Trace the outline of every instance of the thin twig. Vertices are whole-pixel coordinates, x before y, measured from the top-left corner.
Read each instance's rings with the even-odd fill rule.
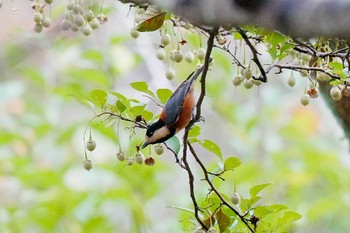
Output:
[[[252,59],[258,67],[259,70],[261,74],[260,73],[259,77],[253,77],[253,79],[258,80],[263,82],[267,82],[267,77],[264,69],[262,66],[258,57],[258,54],[260,54],[256,49],[254,45],[251,43],[249,38],[243,29],[239,28],[236,28],[237,31],[242,37],[252,52],[253,56],[253,59]]]
[[[215,192],[218,197],[222,203],[226,206],[238,216],[243,223],[247,226],[250,231],[250,232],[254,233],[255,232],[244,217],[244,215],[242,215],[235,209],[224,199],[220,193],[213,184],[210,180],[207,169],[199,158],[190,142],[187,142],[187,144],[189,148],[191,153],[201,168],[203,172],[205,179],[205,180],[209,185],[212,191]]]

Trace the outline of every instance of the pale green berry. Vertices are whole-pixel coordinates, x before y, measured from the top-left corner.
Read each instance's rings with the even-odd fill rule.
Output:
[[[310,96],[307,94],[305,94],[301,96],[300,101],[303,106],[305,106],[309,104],[310,100]]]
[[[168,80],[172,80],[176,75],[176,73],[174,69],[170,67],[167,69],[167,70],[165,75]]]
[[[180,63],[183,59],[183,54],[182,50],[176,50],[173,56],[173,60],[177,63]]]
[[[95,16],[92,10],[89,10],[88,13],[87,11],[85,15],[88,22],[95,18]]]
[[[84,25],[85,21],[84,17],[79,14],[73,16],[73,21],[76,26],[80,27]]]
[[[91,160],[88,160],[88,159],[84,161],[83,164],[84,169],[88,171],[92,169],[92,164]]]
[[[156,154],[158,155],[162,155],[164,151],[164,148],[162,144],[157,144],[154,148]]]
[[[138,31],[134,28],[130,30],[130,33],[131,37],[135,39],[139,37],[139,31]]]
[[[159,60],[164,60],[166,56],[166,52],[164,48],[161,47],[157,49],[156,55]]]
[[[129,158],[126,160],[126,164],[129,166],[132,166],[134,162],[134,159],[133,158]]]
[[[91,151],[95,150],[96,146],[96,142],[91,138],[86,142],[86,149],[90,151]]]
[[[248,68],[249,69],[245,69],[243,72],[243,76],[246,78],[244,79],[251,79],[252,77],[252,70]]]
[[[238,205],[240,201],[240,197],[238,193],[234,192],[236,193],[233,193],[230,197],[231,202],[235,205]]]
[[[74,7],[74,3],[72,2],[68,2],[66,6],[67,10],[71,11],[71,9],[72,11]]]
[[[99,27],[100,23],[98,19],[96,18],[92,19],[90,22],[89,20],[89,24],[93,30],[97,29]]]
[[[83,35],[88,36],[91,34],[92,30],[91,26],[89,24],[85,24],[82,28],[81,30],[83,34]]]
[[[163,36],[162,34],[161,40],[161,44],[165,46],[169,44],[171,39],[170,35],[168,34],[164,34]]]
[[[50,4],[54,1],[52,0],[45,0],[45,3]]]
[[[233,85],[235,86],[239,86],[242,82],[243,77],[239,75],[236,75],[232,80]]]
[[[51,23],[51,19],[47,17],[45,17],[42,22],[42,26],[46,27],[46,28],[50,27]]]
[[[257,86],[260,86],[262,83],[262,81],[254,79],[252,79],[253,84]]]
[[[82,13],[83,11],[82,7],[78,4],[74,4],[72,11],[74,14],[78,15]]]
[[[34,27],[34,31],[38,33],[39,33],[43,30],[43,26],[40,24],[36,24]]]
[[[70,29],[71,27],[71,22],[70,24],[69,20],[65,19],[63,19],[60,24],[61,29],[64,31],[66,31]]]
[[[79,27],[77,25],[73,24],[71,26],[71,30],[75,32],[79,31]]]
[[[191,51],[187,51],[184,56],[186,62],[191,63],[194,61],[194,55]]]
[[[124,152],[121,151],[117,153],[116,156],[117,160],[122,161],[124,161],[126,158],[126,156]]]
[[[138,152],[138,153],[135,154],[135,162],[138,164],[142,165],[143,164],[145,159],[144,155]]]
[[[339,87],[337,86],[332,86],[331,91],[330,89],[330,94],[331,98],[335,101],[339,101],[342,97],[342,93]]]
[[[294,75],[292,75],[288,77],[287,83],[289,87],[294,87],[296,83],[296,77],[295,79]]]
[[[203,60],[205,58],[206,50],[203,48],[199,48],[196,52],[197,57],[199,60]]]
[[[253,87],[253,83],[252,80],[244,79],[243,84],[246,89],[251,89]]]
[[[33,17],[34,22],[37,24],[41,24],[41,23],[43,19],[43,15],[37,12],[36,12]]]

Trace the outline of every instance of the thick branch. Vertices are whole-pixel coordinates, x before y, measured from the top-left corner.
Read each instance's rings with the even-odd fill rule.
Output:
[[[350,2],[346,0],[259,0],[246,0],[245,2],[255,4],[242,4],[242,1],[236,0],[119,0],[125,3],[133,3],[138,4],[145,3],[149,3],[161,6],[165,10],[172,12],[188,20],[195,25],[220,26],[227,25],[237,26],[248,25],[246,24],[261,26],[274,30],[278,30],[286,34],[296,37],[308,37],[323,36],[348,39],[350,38],[350,27],[348,26],[350,21]]]

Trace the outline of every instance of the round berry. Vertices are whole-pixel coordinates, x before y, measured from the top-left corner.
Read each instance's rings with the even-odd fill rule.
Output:
[[[319,90],[317,88],[313,87],[309,89],[308,88],[307,93],[310,97],[311,98],[317,98],[318,96]]]
[[[310,100],[310,96],[307,94],[305,94],[301,96],[300,101],[303,106],[305,106],[309,104]]]
[[[126,159],[126,156],[124,152],[121,151],[117,153],[116,156],[117,160],[122,162],[123,161]]]
[[[238,205],[240,201],[240,197],[238,193],[233,193],[230,197],[231,202],[235,205]]]
[[[243,77],[239,75],[236,75],[232,80],[233,85],[235,86],[239,86],[241,84]]]
[[[176,73],[174,69],[170,67],[167,69],[167,70],[165,75],[168,80],[172,80],[176,75]]]
[[[251,89],[253,87],[253,83],[252,80],[244,79],[243,84],[246,89]]]
[[[158,155],[162,155],[164,151],[164,148],[162,144],[157,144],[154,148],[156,154]]]
[[[138,153],[135,154],[135,162],[138,164],[142,165],[143,164],[145,159],[144,155],[138,152]]]
[[[37,12],[36,12],[33,17],[34,22],[37,24],[41,24],[41,23],[43,19],[43,15]]]
[[[197,57],[199,60],[203,60],[205,58],[206,50],[203,48],[199,48],[196,53]]]
[[[165,46],[169,44],[171,39],[170,35],[168,34],[164,34],[163,36],[162,34],[161,40],[161,44]]]
[[[93,30],[97,29],[99,27],[100,23],[98,19],[96,18],[92,19],[90,22],[89,20],[89,24]]]
[[[51,23],[51,19],[47,17],[45,17],[42,21],[42,26],[46,27],[46,28],[50,27]]]
[[[128,166],[132,166],[134,161],[134,159],[132,158],[128,158],[126,161],[126,162]]]
[[[52,0],[45,0],[45,3],[50,4],[54,1]]]
[[[95,150],[96,146],[96,142],[92,139],[90,138],[86,143],[86,149],[90,151],[91,151]]]
[[[92,169],[92,164],[91,160],[88,160],[88,159],[84,161],[83,164],[84,169],[88,171]]]
[[[134,28],[130,30],[130,33],[131,37],[135,39],[139,37],[139,32]]]
[[[43,26],[40,24],[36,24],[34,27],[34,31],[38,33],[39,33],[43,30]]]
[[[79,31],[79,27],[77,25],[73,24],[71,26],[71,30],[75,32]]]
[[[245,79],[249,79],[248,80],[252,78],[252,70],[250,69],[245,69],[243,72],[243,77],[244,75]]]
[[[145,165],[149,166],[153,166],[155,163],[155,159],[153,157],[149,157],[144,160]]]
[[[63,19],[60,24],[61,29],[64,31],[66,31],[70,29],[71,25],[72,24],[68,21],[70,20],[64,19]]]
[[[191,63],[194,61],[194,55],[191,51],[187,51],[184,56],[186,62]]]
[[[166,52],[164,48],[161,47],[157,49],[156,55],[159,60],[164,60],[166,56]]]
[[[90,11],[87,11],[85,15],[88,22],[89,22],[95,18],[95,16],[92,10],[88,10]]]
[[[67,10],[71,11],[71,9],[72,11],[74,7],[74,3],[72,2],[68,2],[66,6]]]
[[[180,63],[183,59],[183,52],[180,50],[176,50],[173,56],[173,60],[177,63]]]
[[[91,34],[92,30],[93,30],[89,24],[85,24],[81,29],[81,30],[83,34],[83,35],[88,36]]]
[[[295,79],[294,75],[292,75],[288,77],[287,83],[289,87],[294,87],[296,82],[296,77]]]
[[[342,97],[342,93],[339,87],[337,86],[332,86],[331,91],[330,89],[330,94],[331,98],[335,101],[339,101]]]
[[[78,15],[74,15],[73,17],[73,21],[76,26],[80,27],[84,25],[85,21],[84,17],[79,14]]]

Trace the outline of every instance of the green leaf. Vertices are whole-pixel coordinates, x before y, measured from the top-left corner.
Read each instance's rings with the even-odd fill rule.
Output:
[[[204,139],[206,140],[200,141],[198,141],[204,148],[211,152],[215,154],[222,160],[222,153],[220,148],[217,144],[210,140]]]
[[[180,142],[179,139],[175,136],[173,136],[173,137],[169,139],[165,142],[167,146],[171,149],[177,154],[179,153],[181,145],[180,146]]]
[[[122,113],[126,108],[126,106],[121,102],[123,101],[117,100],[116,102],[116,106],[119,112]]]
[[[284,214],[284,216],[278,219],[278,224],[276,224],[282,226],[280,225],[288,224],[294,222],[298,220],[303,217],[301,215],[293,211],[286,211]]]
[[[107,93],[105,91],[101,90],[93,90],[91,93],[91,97],[93,98],[96,105],[102,108],[103,108],[107,100]]]
[[[192,127],[189,132],[188,137],[189,138],[191,138],[196,137],[200,135],[200,132],[201,128],[197,125],[196,125]]]
[[[128,99],[128,98],[121,94],[116,92],[111,92],[110,94],[114,95],[117,99],[118,97],[118,100],[120,100],[124,106],[128,109],[131,107],[130,102]]]
[[[130,84],[133,89],[134,87],[134,89],[147,94],[153,97],[154,97],[154,94],[149,90],[148,85],[146,82],[134,82]]]
[[[256,197],[259,192],[260,192],[268,186],[272,184],[271,182],[269,183],[261,184],[253,187],[250,189],[250,193],[251,197]]]
[[[146,19],[136,26],[136,30],[141,32],[154,31],[159,29],[163,24],[165,19],[166,13],[167,12],[163,12],[161,13],[156,15],[152,17]]]
[[[169,89],[158,89],[156,93],[157,93],[157,95],[158,99],[162,102],[161,103],[165,104],[168,100],[172,94],[172,91]]]
[[[223,213],[221,209],[215,214],[215,216],[219,227],[220,233],[221,233],[225,231],[227,229],[231,222],[231,219],[224,213]]]
[[[224,163],[224,169],[227,170],[232,170],[237,167],[241,165],[241,163],[240,159],[239,159],[235,157],[230,157],[226,159]]]

